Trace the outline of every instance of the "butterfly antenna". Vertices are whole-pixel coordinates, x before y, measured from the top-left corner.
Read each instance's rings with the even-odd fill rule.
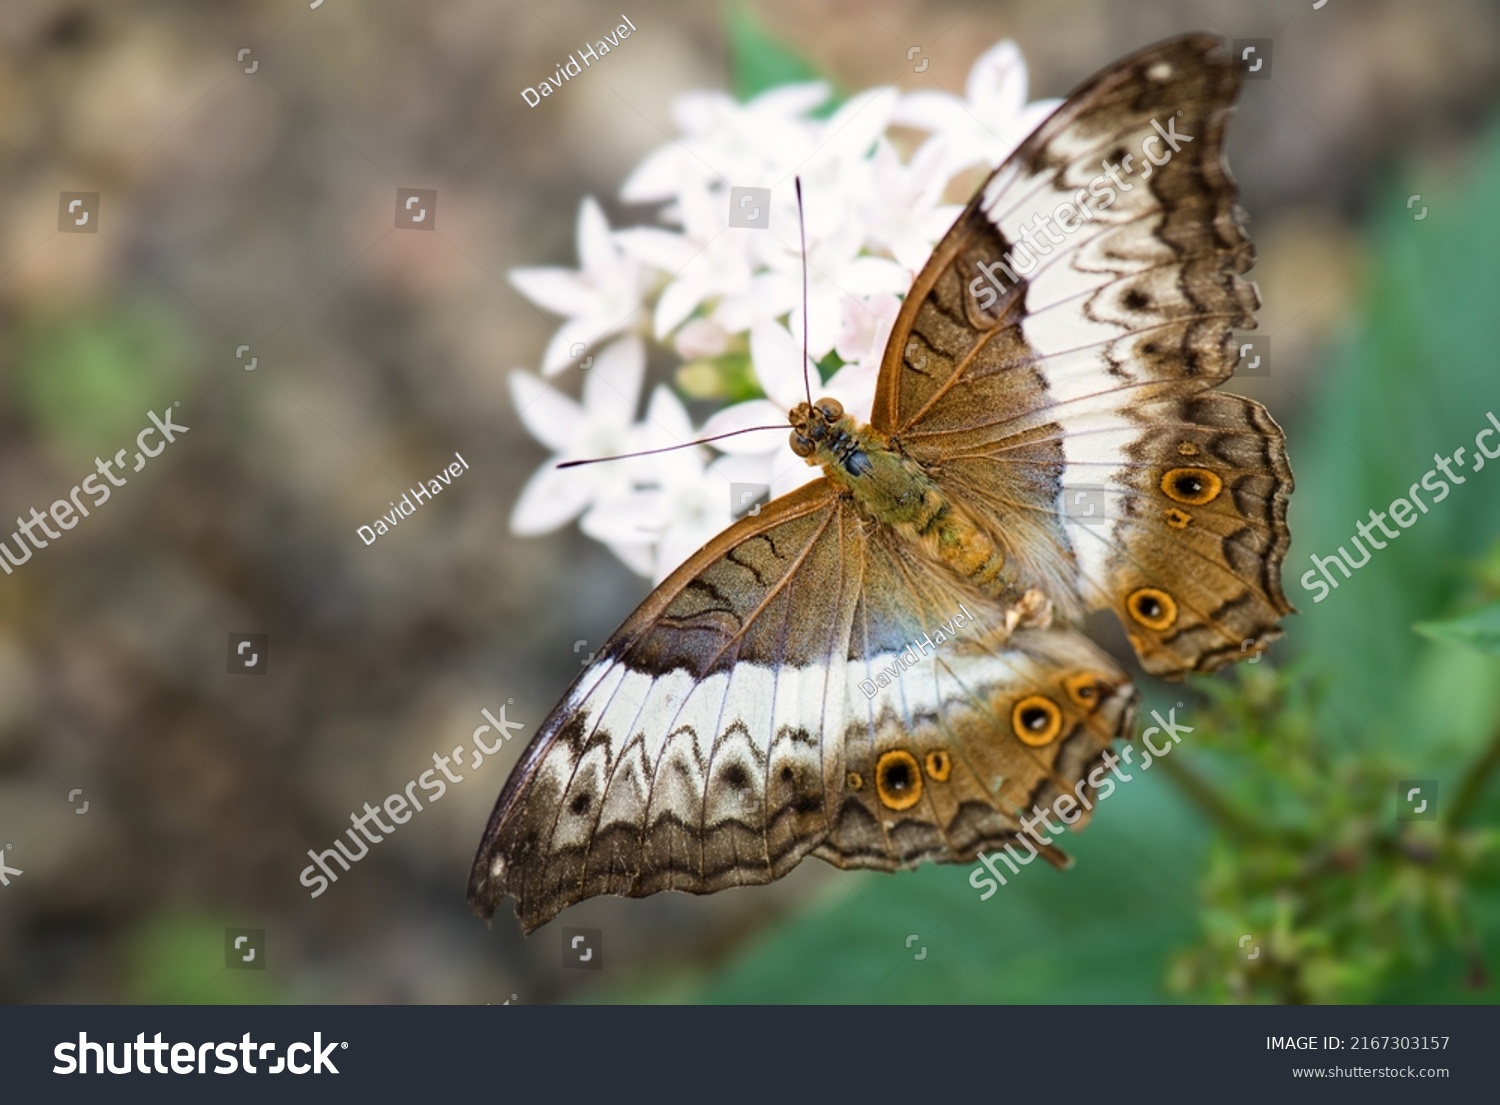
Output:
[[[801,180],[800,175],[794,178],[798,209],[801,248],[803,324],[804,382],[808,407],[812,406],[808,365],[810,361],[810,355],[808,335],[808,266],[805,221]]]
[[[708,443],[742,434],[766,430],[787,429],[786,424],[746,428],[676,445],[612,456],[563,462],[556,465],[556,469],[567,469],[596,463],[647,456]]]

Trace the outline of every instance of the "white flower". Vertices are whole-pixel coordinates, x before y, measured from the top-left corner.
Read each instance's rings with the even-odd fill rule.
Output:
[[[662,510],[654,582],[659,583],[689,557],[729,526],[734,518],[732,495],[735,482],[769,486],[768,466],[761,457],[721,456],[704,468],[700,458],[694,457],[697,471],[686,465],[674,469],[673,478],[663,482],[661,505]]]
[[[863,252],[868,229],[859,215],[868,204],[873,184],[868,159],[887,126],[898,97],[894,89],[876,89],[851,98],[821,127],[819,148],[800,169],[806,209],[808,288],[807,318],[811,356],[821,361],[835,346],[844,297],[905,292],[911,276],[895,261]],[[769,318],[790,312],[792,332],[802,333],[801,273],[803,265],[793,183],[788,181],[774,192],[773,222],[789,230],[759,237],[761,242],[770,241],[764,255],[767,266],[782,277],[777,287],[783,297],[790,288],[792,300],[777,302]]]
[[[882,139],[868,163],[871,183],[856,212],[869,246],[889,253],[902,266],[907,285],[927,262],[935,245],[962,211],[961,206],[940,203],[951,175],[944,169],[945,145],[939,138],[926,141],[908,164],[902,164],[892,144]]]
[[[512,395],[520,418],[532,435],[556,454],[533,475],[521,493],[511,516],[511,531],[521,537],[553,531],[591,508],[630,494],[635,473],[629,460],[558,470],[559,461],[605,457],[635,451],[637,436],[632,426],[644,376],[645,356],[640,338],[628,335],[604,347],[585,376],[581,405],[530,374],[518,369],[511,374]]]
[[[771,88],[743,105],[719,91],[686,93],[675,100],[670,111],[683,136],[647,156],[621,187],[621,197],[629,203],[664,202],[713,184],[727,190],[730,185],[765,186],[794,170],[815,148],[813,129],[804,117],[828,98],[830,87],[820,82]]]
[[[512,269],[509,275],[514,287],[536,304],[568,319],[552,338],[543,357],[542,370],[545,376],[555,376],[600,339],[634,327],[642,310],[643,283],[640,264],[617,246],[598,203],[588,196],[580,207],[577,229],[580,269],[576,271],[553,267]]]
[[[1026,64],[1016,44],[1007,38],[979,57],[970,71],[963,102],[945,92],[918,91],[905,96],[894,110],[894,121],[932,132],[941,138],[945,151],[944,162],[948,176],[977,164],[992,170],[1062,102],[1056,99],[1026,103],[1028,76]]]
[[[752,290],[754,272],[745,236],[756,234],[758,230],[728,227],[728,203],[718,203],[706,189],[684,188],[679,206],[685,233],[679,234],[656,228],[637,228],[620,231],[615,238],[628,253],[672,276],[660,294],[655,314],[655,337],[665,340],[705,302],[748,300]]]
[[[674,349],[686,361],[715,358],[727,351],[730,337],[723,328],[710,319],[695,319],[682,326],[675,335],[673,342]]]
[[[895,296],[883,292],[867,299],[846,298],[843,303],[842,325],[835,349],[841,359],[872,374],[877,373],[902,302]]]
[[[595,505],[581,521],[582,530],[611,547],[632,567],[638,566],[632,556],[635,550],[650,550],[653,555],[640,557],[657,583],[666,578],[677,566],[729,525],[732,520],[732,484],[739,482],[767,485],[767,465],[758,459],[726,456],[706,464],[703,448],[675,450],[648,458],[651,468],[649,484]],[[645,421],[637,427],[638,448],[664,448],[694,439],[689,417],[679,398],[666,387],[658,387],[652,397]]]
[[[810,355],[819,361],[834,349],[843,314],[843,301],[851,297],[860,299],[885,293],[894,295],[903,293],[910,287],[910,279],[900,265],[888,259],[863,254],[847,255],[843,244],[850,240],[857,241],[863,233],[850,218],[851,235],[842,242],[828,239],[816,246],[809,242],[807,313]],[[803,308],[800,302],[791,312],[789,323],[792,330],[800,334],[802,330]]]

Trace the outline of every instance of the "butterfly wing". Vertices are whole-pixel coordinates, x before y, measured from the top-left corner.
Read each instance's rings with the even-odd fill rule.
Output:
[[[851,662],[863,664],[865,673],[854,685],[843,740],[844,788],[828,834],[814,853],[838,866],[892,870],[925,861],[962,862],[1016,840],[1027,811],[1055,808],[1060,795],[1072,795],[1069,823],[1083,824],[1092,808],[1093,785],[1088,780],[1115,737],[1129,734],[1136,692],[1117,665],[1079,633],[1062,628],[1003,632],[1004,611],[945,590],[945,579],[914,560],[913,548],[882,529],[871,535],[863,588],[854,615]],[[1066,858],[1053,845],[1040,849],[1059,866]]]
[[[602,894],[642,896],[669,889],[700,893],[776,880],[812,851],[842,866],[896,867],[927,859],[962,859],[1012,838],[1019,824],[1014,813],[1054,790],[1070,788],[1127,721],[1134,692],[1113,663],[1071,632],[1044,631],[998,646],[983,641],[1005,613],[960,595],[886,531],[869,528],[849,502],[819,479],[738,522],[666,580],[612,638],[535,735],[497,802],[470,876],[469,899],[487,918],[509,894],[528,933],[574,902]],[[1040,694],[1056,705],[1025,744],[1011,730],[1037,718],[1015,705]]]
[[[1277,620],[1290,610],[1278,578],[1289,541],[1284,514],[1292,483],[1281,431],[1257,402],[1210,390],[1233,374],[1233,329],[1254,327],[1258,295],[1244,276],[1254,251],[1239,222],[1236,190],[1223,161],[1223,130],[1242,77],[1215,37],[1187,36],[1146,49],[1079,88],[991,177],[943,239],[902,305],[882,366],[872,423],[935,473],[946,492],[975,507],[1027,579],[1044,590],[1066,616],[1108,606],[1120,616],[1147,671],[1170,677],[1221,666],[1278,636]]]
[[[854,603],[850,553],[860,540],[858,519],[841,505],[826,482],[818,479],[732,525],[662,583],[610,640],[539,729],[501,793],[471,872],[469,900],[488,918],[507,894],[515,897],[522,926],[528,933],[571,903],[600,894],[640,896],[668,889],[705,893],[729,886],[768,882],[789,870],[825,834],[830,755],[820,734],[842,730],[845,655]]]

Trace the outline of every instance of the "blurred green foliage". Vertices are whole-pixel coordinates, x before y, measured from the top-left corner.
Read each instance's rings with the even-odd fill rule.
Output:
[[[61,460],[74,463],[128,444],[147,423],[147,410],[154,402],[158,410],[177,397],[174,389],[189,376],[187,340],[174,316],[149,299],[134,302],[78,307],[63,313],[27,315],[9,338],[17,366],[14,389],[29,424],[38,427]]]
[[[1202,719],[1195,749],[1216,771],[1204,805],[1217,827],[1203,884],[1202,941],[1173,964],[1172,989],[1198,998],[1299,1003],[1373,1001],[1392,978],[1430,970],[1445,948],[1467,955],[1469,982],[1484,980],[1466,886],[1494,880],[1500,869],[1500,833],[1463,828],[1460,804],[1440,788],[1427,812],[1448,814],[1428,820],[1400,820],[1396,808],[1401,782],[1419,780],[1425,768],[1362,748],[1350,733],[1331,731],[1312,680],[1246,666],[1235,678],[1205,683],[1213,703]],[[1190,791],[1208,787],[1201,779],[1184,778]]]
[[[776,86],[827,79],[799,54],[785,47],[769,33],[749,4],[736,4],[729,8],[727,15],[727,32],[730,60],[730,72],[734,95],[743,103]],[[834,105],[826,105],[818,114],[831,113]]]
[[[1435,640],[1466,644],[1484,651],[1492,655],[1500,655],[1500,603],[1490,603],[1463,616],[1445,621],[1419,623],[1417,629],[1425,635]]]
[[[1328,365],[1324,392],[1290,442],[1299,481],[1291,516],[1295,550],[1287,566],[1288,595],[1305,610],[1287,626],[1294,667],[1246,666],[1238,674],[1194,681],[1183,715],[1195,730],[1164,767],[1120,788],[1083,836],[1062,842],[1078,861],[1074,870],[1024,869],[987,902],[968,884],[968,867],[842,876],[822,902],[761,935],[713,973],[659,970],[600,996],[627,1001],[802,1002],[1494,1001],[1483,953],[1500,947],[1500,838],[1492,827],[1500,810],[1500,606],[1463,612],[1500,594],[1500,472],[1475,474],[1319,604],[1298,584],[1311,552],[1327,555],[1434,466],[1435,457],[1471,443],[1500,399],[1494,356],[1499,345],[1500,147],[1492,135],[1485,154],[1429,201],[1431,214],[1418,223],[1402,204],[1407,188],[1382,189],[1369,228],[1371,263],[1355,325]],[[741,98],[809,73],[739,12],[731,16],[732,65]],[[1439,780],[1437,820],[1399,821],[1396,786],[1413,778]]]
[[[146,919],[129,934],[123,959],[125,966],[124,992],[128,1001],[144,1004],[277,1004],[297,1000],[284,992],[272,971],[225,968],[225,921],[190,909],[181,909]],[[268,956],[275,950],[267,947]]]

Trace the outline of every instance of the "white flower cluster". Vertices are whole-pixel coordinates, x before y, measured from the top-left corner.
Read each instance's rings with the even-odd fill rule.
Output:
[[[612,230],[595,200],[585,199],[578,217],[579,269],[522,268],[509,273],[514,286],[533,302],[565,319],[543,354],[542,376],[553,377],[575,364],[585,373],[581,405],[524,370],[512,373],[513,399],[528,430],[556,454],[528,481],[510,522],[518,536],[550,532],[573,520],[638,572],[660,580],[732,521],[730,483],[760,485],[779,496],[818,474],[787,448],[787,433],[746,434],[707,446],[558,471],[556,463],[661,448],[753,426],[785,426],[787,411],[804,397],[804,369],[813,383],[814,397],[833,395],[856,417],[869,419],[880,361],[903,294],[961,208],[944,203],[950,184],[958,174],[996,166],[1059,102],[1027,102],[1027,70],[1017,47],[1007,39],[980,56],[969,76],[965,97],[881,88],[853,96],[824,119],[813,116],[831,95],[823,83],[776,87],[743,104],[720,92],[685,93],[671,107],[682,136],[648,155],[624,183],[620,198],[634,204],[660,204],[661,226]],[[679,395],[664,385],[653,391],[643,420],[636,422],[649,339],[719,380],[747,361],[753,376],[738,391],[763,394],[726,407],[695,429]],[[730,227],[730,185],[771,188],[770,229]],[[794,183],[803,179],[808,262],[807,330],[811,360],[836,369],[825,384],[802,356],[802,263]],[[897,126],[928,136],[904,162],[888,131]]]

